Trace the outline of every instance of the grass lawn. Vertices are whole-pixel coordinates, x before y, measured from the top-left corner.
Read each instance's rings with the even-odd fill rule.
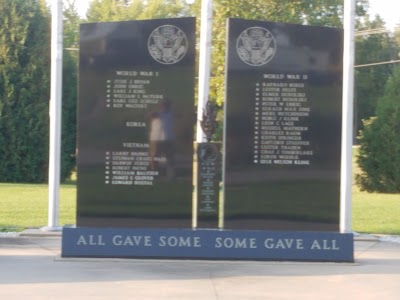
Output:
[[[33,228],[42,227],[47,225],[48,212],[48,189],[46,184],[12,184],[0,183],[0,231],[17,231],[27,228]],[[353,184],[353,190],[352,229],[357,232],[362,233],[391,234],[400,235],[400,194],[388,194],[368,193],[360,191],[358,187]],[[59,225],[71,224],[75,224],[76,202],[76,187],[74,183],[61,185],[60,198],[60,214]],[[353,167],[354,174],[360,171],[357,166],[354,162]]]
[[[355,186],[353,186],[352,201],[353,205],[352,212],[352,223],[353,231],[361,233],[368,233],[391,234],[400,235],[400,194],[383,194],[362,192]]]
[[[19,231],[26,228],[33,228],[46,226],[48,221],[48,187],[44,184],[12,184],[0,183],[0,201],[1,205],[0,214],[0,231]],[[76,196],[76,186],[73,184],[61,185],[60,196],[60,206],[59,219],[60,225],[71,224],[75,224]]]
[[[361,171],[356,162],[356,156],[358,152],[358,148],[356,146],[353,150],[353,163],[352,167],[353,171],[352,206],[352,230],[361,233],[393,234],[400,235],[400,194],[369,193],[361,191],[355,184],[355,175],[361,172]]]

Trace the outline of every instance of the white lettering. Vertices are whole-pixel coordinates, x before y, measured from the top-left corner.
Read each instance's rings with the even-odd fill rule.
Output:
[[[105,245],[102,240],[102,235],[93,236],[95,235],[89,235],[89,245],[93,245],[91,246],[98,245]]]
[[[256,238],[225,238],[219,237],[215,239],[215,243],[214,247],[217,248],[249,248],[253,249],[257,248]]]
[[[140,246],[151,247],[152,245],[151,240],[151,236],[126,236],[124,237],[120,235],[117,235],[113,237],[112,241],[114,245],[119,246]]]
[[[269,238],[264,241],[264,247],[268,249],[293,249],[291,248],[300,249],[304,249],[303,244],[303,240],[301,239],[280,239],[276,240],[272,238]]]
[[[319,249],[320,251],[321,247],[318,241],[316,240],[314,240],[310,249]]]
[[[77,245],[87,245],[87,243],[83,235],[80,235],[79,239],[78,240]]]
[[[159,246],[162,247],[194,247],[196,248],[201,247],[201,242],[200,237],[180,237],[172,236],[168,237],[164,236],[160,236],[159,242]]]
[[[334,240],[325,240],[317,241],[319,240],[314,240],[312,244],[310,249],[313,250],[313,249],[322,250],[340,250],[336,243],[338,241]]]

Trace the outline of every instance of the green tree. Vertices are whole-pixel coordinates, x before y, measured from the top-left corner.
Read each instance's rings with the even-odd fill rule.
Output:
[[[356,179],[358,184],[362,190],[373,192],[400,192],[400,89],[400,67],[397,67],[385,86],[385,92],[383,97],[379,99],[376,116],[365,121],[364,127],[359,137],[360,145],[360,150],[358,158],[358,163],[362,172]]]
[[[87,15],[87,22],[112,21],[135,20],[165,18],[189,16],[189,5],[183,0],[147,0],[149,1],[135,0],[130,1],[124,0],[95,0],[90,3]]]
[[[76,121],[77,99],[77,81],[78,73],[77,65],[78,61],[79,27],[81,20],[77,12],[75,0],[68,0],[64,2],[63,21],[63,44],[64,48],[63,57],[63,80],[62,103],[62,136],[61,169],[61,180],[65,180],[69,178],[76,165]]]
[[[11,1],[0,1],[0,158],[0,181],[11,182],[43,182],[47,176],[48,146],[48,120],[49,78],[48,74],[49,64],[49,28],[44,1],[26,0],[15,0]]]
[[[63,59],[63,80],[62,103],[62,131],[61,164],[61,180],[64,181],[70,178],[71,174],[75,168],[76,164],[76,121],[77,99],[77,70],[76,59],[66,52]]]
[[[400,23],[398,23],[394,29],[394,38],[397,46],[400,48]],[[398,58],[400,58],[400,53],[398,53]]]
[[[356,98],[355,115],[355,124],[357,129],[362,128],[362,120],[367,119],[375,115],[376,108],[378,99],[383,95],[385,85],[387,80],[393,72],[394,64],[383,64],[381,65],[375,65],[356,68],[355,77],[356,88],[355,93]],[[388,61],[396,59],[397,54],[400,50],[389,33],[368,34],[368,30],[385,29],[385,22],[377,15],[374,20],[370,21],[368,15],[358,23],[358,30],[360,35],[356,39],[356,65],[363,65]]]
[[[63,19],[63,42],[64,48],[78,48],[79,40],[79,25],[82,20],[81,19],[77,11],[76,4],[76,0],[64,0]]]
[[[87,22],[112,21],[118,21],[125,20],[129,6],[129,2],[125,0],[93,0],[90,4],[87,13]],[[136,3],[139,9],[135,14],[139,14],[141,10],[141,4],[137,3],[140,1],[132,1]]]
[[[189,15],[189,7],[185,0],[150,0],[145,7],[142,12],[138,17],[138,19],[153,19],[162,18],[183,17]]]

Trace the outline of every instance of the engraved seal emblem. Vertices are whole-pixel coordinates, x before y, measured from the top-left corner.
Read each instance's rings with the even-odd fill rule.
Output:
[[[155,29],[150,35],[148,39],[148,49],[151,56],[158,62],[162,64],[173,64],[179,62],[185,55],[187,51],[188,47],[188,43],[187,38],[184,32],[179,28],[175,26],[171,25],[164,25]]]
[[[211,144],[207,143],[203,143],[205,144],[201,144],[199,150],[200,161],[205,162],[211,162],[215,161],[218,157],[219,151],[216,145]]]
[[[260,27],[250,27],[242,32],[238,37],[236,46],[237,48],[237,52],[241,60],[247,64],[253,66],[261,66],[271,61],[274,56],[276,52],[276,42],[274,37],[271,32],[264,28]]]

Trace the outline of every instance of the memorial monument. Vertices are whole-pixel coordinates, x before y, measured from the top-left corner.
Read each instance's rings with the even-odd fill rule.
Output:
[[[197,145],[197,182],[193,184],[194,81],[195,41],[195,18],[83,24],[81,28],[78,130],[78,195],[76,228],[63,228],[62,257],[107,257],[328,261],[353,262],[353,235],[339,233],[339,203],[342,70],[342,30],[338,29],[236,19],[228,19],[225,116],[223,149],[210,141],[216,125],[212,106],[208,102],[201,125],[208,141]],[[219,197],[219,161],[222,160],[222,198]],[[197,191],[197,203],[193,198]]]
[[[178,19],[81,24],[80,46],[78,136],[78,177],[77,226],[102,227],[191,228],[192,185],[194,105],[195,18]]]
[[[202,132],[203,131],[207,141],[203,143],[197,143],[197,184],[196,188],[197,192],[197,216],[196,223],[198,228],[216,228],[221,227],[220,202],[219,203],[220,193],[221,171],[221,144],[216,142],[211,142],[213,136],[218,126],[216,108],[211,102],[207,102],[205,111],[203,113],[202,120],[200,123]]]
[[[237,229],[339,231],[339,209],[341,141],[342,69],[343,35],[340,29],[246,20],[230,19],[228,27],[227,81],[225,107],[225,162],[224,167],[225,201],[224,228]]]

